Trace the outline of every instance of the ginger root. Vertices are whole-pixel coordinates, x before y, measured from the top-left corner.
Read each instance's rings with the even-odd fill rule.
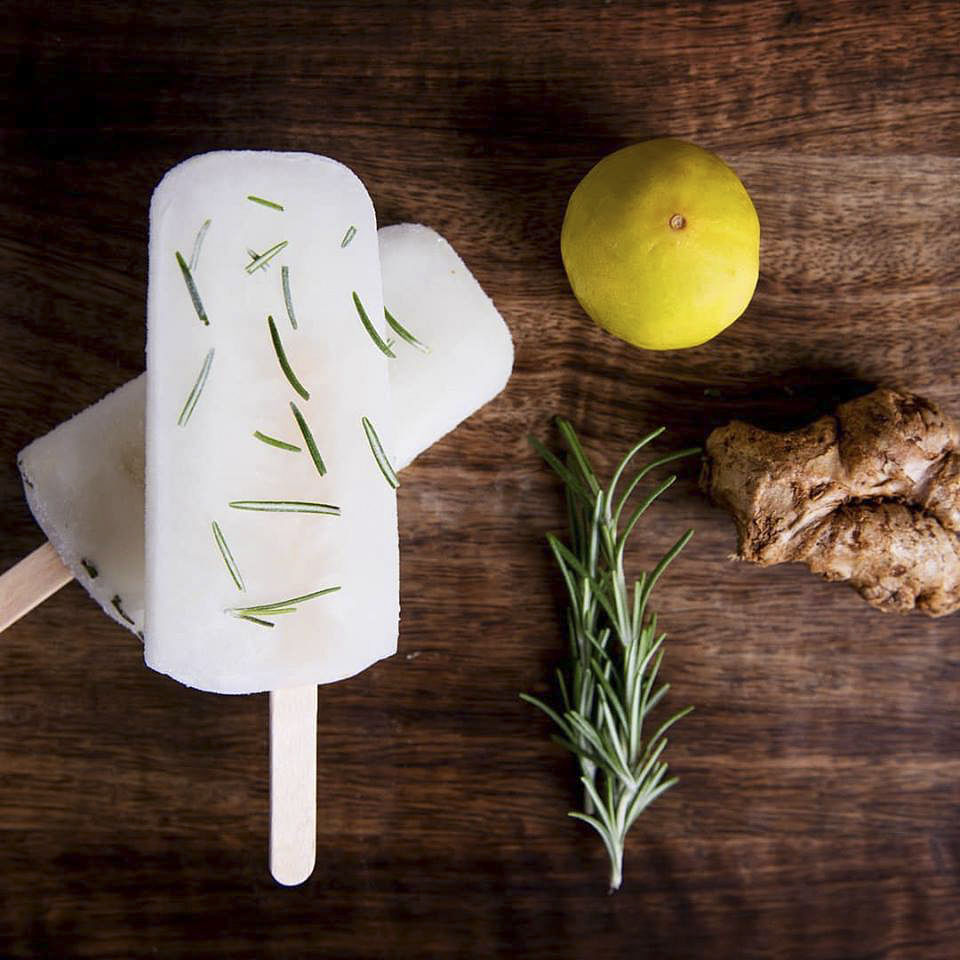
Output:
[[[916,609],[934,617],[960,610],[960,432],[957,424],[926,399],[882,388],[838,407],[835,413],[791,433],[777,434],[735,421],[709,434],[700,482],[705,494],[733,515],[738,535],[737,559],[761,565],[798,561],[828,580],[847,581],[870,604],[882,610],[904,612]]]

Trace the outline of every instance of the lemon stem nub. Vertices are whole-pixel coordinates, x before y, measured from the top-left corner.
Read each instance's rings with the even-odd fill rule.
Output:
[[[676,213],[670,219],[669,224],[672,230],[682,230],[686,225],[686,221],[682,214]]]

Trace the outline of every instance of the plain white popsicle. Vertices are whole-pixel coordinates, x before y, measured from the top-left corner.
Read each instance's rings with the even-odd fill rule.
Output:
[[[111,618],[142,636],[144,609],[144,413],[146,376],[138,376],[25,447],[18,458],[28,504],[43,532],[74,576]],[[449,243],[435,231],[422,225],[404,224],[380,228],[378,235],[385,306],[430,349],[426,354],[399,340],[392,346],[397,358],[388,363],[395,427],[395,445],[399,467],[407,465],[464,419],[493,399],[504,388],[513,367],[513,346],[507,326],[494,305]],[[203,256],[197,278],[203,278]]]
[[[396,651],[399,611],[396,494],[364,424],[372,424],[384,447],[391,449],[392,421],[386,354],[374,340],[385,327],[374,208],[363,185],[347,167],[310,154],[233,151],[196,156],[169,171],[154,192],[151,206],[147,328],[145,555],[145,659],[148,666],[192,687],[216,693],[241,694],[331,682],[354,675]],[[210,221],[195,271],[183,267],[200,228]],[[300,449],[280,448],[263,436]]]

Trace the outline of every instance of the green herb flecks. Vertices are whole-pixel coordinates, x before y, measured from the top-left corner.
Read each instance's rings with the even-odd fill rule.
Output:
[[[364,416],[362,422],[371,450],[378,465],[389,485],[395,489],[399,487],[399,480],[395,471],[385,453],[376,431],[370,420]]]
[[[273,627],[274,623],[261,618],[287,614],[297,613],[298,605],[318,597],[330,594],[340,590],[341,586],[334,586],[316,591],[300,596],[272,603],[230,609],[227,612],[236,617],[253,621],[262,625]]]
[[[212,522],[212,530],[215,541],[230,575],[239,590],[244,591],[245,587],[241,573],[225,539],[218,523],[215,521]]]
[[[232,614],[238,618],[264,627],[272,628],[276,625],[274,623],[254,616],[239,614]]]
[[[295,375],[290,365],[285,352],[275,323],[272,316],[268,316],[269,331],[279,364],[282,370],[293,389],[305,400],[309,400],[310,394]]]
[[[342,588],[338,585],[331,587],[325,588],[303,595],[280,601],[265,604],[253,605],[241,608],[235,608],[231,612],[250,615],[264,614],[269,615],[281,613],[295,612],[298,605],[318,597],[330,594],[338,591]]]
[[[80,563],[90,578],[95,579],[99,576],[99,572],[96,566],[91,561],[86,558],[81,558]]]
[[[282,212],[284,211],[283,205],[277,203],[254,195],[248,195],[247,199],[255,203],[274,210]]]
[[[265,627],[271,627],[275,625],[263,617],[274,617],[287,613],[297,613],[297,604],[304,603],[315,598],[325,596],[329,593],[336,593],[341,587],[326,587],[322,590],[315,590],[300,597],[292,597],[288,600],[279,600],[275,603],[261,603],[251,607],[234,607],[226,612],[232,616],[238,617],[242,620],[250,620]]]
[[[315,502],[270,500],[229,501],[229,506],[235,509],[255,511],[320,514],[335,516],[341,516],[341,511],[339,506]]]
[[[430,349],[399,323],[393,315],[384,307],[385,319],[392,330],[396,332],[399,337],[407,343],[424,353],[429,353]]]
[[[258,431],[254,431],[253,436],[264,443],[286,451],[297,452],[302,452],[302,447],[270,436]]]
[[[189,263],[189,267],[191,274],[196,271],[198,266],[200,253],[205,236],[211,224],[211,220],[207,218],[202,225],[197,234]]]
[[[284,249],[288,245],[288,241],[283,240],[259,254],[249,249],[248,253],[251,257],[251,262],[245,266],[246,272],[251,275],[257,270],[266,267],[272,259]]]
[[[620,888],[625,835],[644,809],[676,783],[676,778],[667,779],[668,764],[663,759],[667,730],[693,708],[675,713],[646,737],[644,727],[649,715],[667,694],[669,684],[657,685],[665,634],[658,633],[656,615],[646,616],[650,593],[663,573],[694,533],[691,529],[682,535],[650,572],[642,571],[631,592],[624,571],[624,552],[629,538],[643,514],[677,478],[671,475],[643,497],[620,528],[627,502],[639,484],[654,468],[699,452],[696,447],[658,457],[641,468],[618,497],[617,486],[635,454],[664,431],[657,430],[640,440],[620,462],[608,487],[602,487],[570,423],[558,418],[557,423],[569,451],[564,463],[532,437],[530,443],[564,482],[570,527],[568,544],[550,534],[547,539],[566,584],[570,605],[567,618],[571,661],[566,670],[556,671],[562,707],[559,711],[524,693],[520,697],[542,710],[561,730],[555,740],[576,755],[584,791],[583,810],[569,813],[590,825],[600,835],[610,859],[610,891]]]
[[[356,226],[350,224],[341,242],[341,248],[347,247],[354,238],[357,232]]]
[[[199,318],[204,325],[209,325],[209,320],[207,316],[190,268],[180,252],[176,250],[175,255],[186,285],[195,310]]]
[[[182,409],[177,422],[179,426],[186,426],[203,391],[211,368],[214,356],[214,348],[210,348],[204,360],[201,369]]]
[[[135,621],[127,614],[123,608],[121,599],[119,595],[114,595],[111,599],[111,604],[121,618],[131,625],[134,625]]]
[[[296,330],[298,326],[292,302],[289,278],[289,267],[285,265],[281,267],[282,288],[284,300],[287,313],[292,328]]]
[[[314,464],[320,476],[324,476],[326,472],[326,468],[317,446],[311,430],[301,412],[298,408],[295,403],[291,401],[290,406],[303,438]]]
[[[361,321],[368,334],[378,348],[389,358],[395,358],[395,355],[390,348],[384,341],[368,316],[358,294],[354,291],[352,295],[353,300],[356,310]]]

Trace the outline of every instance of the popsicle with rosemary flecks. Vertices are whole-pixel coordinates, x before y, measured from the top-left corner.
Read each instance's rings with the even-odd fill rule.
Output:
[[[41,585],[32,572],[20,614],[74,576],[114,621],[141,635],[144,618],[143,469],[143,426],[146,377],[142,374],[30,444],[18,457],[25,494],[31,510],[56,552],[49,567],[54,579]],[[385,309],[421,346],[407,342],[389,328],[384,331],[396,356],[388,365],[395,429],[395,468],[402,469],[464,419],[483,407],[503,389],[512,370],[513,348],[509,330],[494,305],[449,243],[427,226],[404,224],[380,228],[378,234]],[[206,264],[201,252],[210,221],[205,218],[192,245],[190,264],[198,286],[204,285]],[[256,429],[254,439],[297,454],[306,448],[294,428],[277,438]],[[293,303],[294,290],[288,267],[280,285]],[[68,569],[58,569],[57,554]]]
[[[362,184],[348,169],[331,160],[305,154],[222,152],[198,156],[171,170],[156,189],[151,207],[147,355],[145,551],[145,652],[147,665],[190,686],[218,693],[250,693],[340,680],[395,652],[398,620],[398,555],[395,493],[370,445],[366,423],[372,423],[386,450],[393,449],[387,359],[355,316],[358,301],[385,337],[374,209]],[[209,221],[194,267],[189,262],[198,232]],[[340,243],[350,225],[357,231],[348,247]]]

